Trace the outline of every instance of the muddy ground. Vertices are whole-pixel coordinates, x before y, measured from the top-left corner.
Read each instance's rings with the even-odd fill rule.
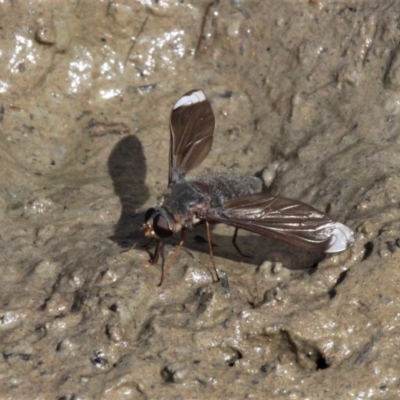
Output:
[[[400,3],[395,1],[149,1],[50,1],[16,2],[0,1],[0,204],[1,214],[0,399],[101,399],[395,399],[400,398],[400,209],[400,44]],[[230,244],[233,229],[218,225],[213,232],[215,262],[230,287],[214,282],[203,228],[193,231],[160,289],[160,265],[149,265],[147,250],[140,246],[121,253],[136,241],[143,214],[167,185],[170,109],[178,97],[192,88],[203,88],[213,106],[217,123],[212,151],[195,175],[210,171],[252,175],[263,172],[271,192],[307,202],[356,230],[357,244],[345,253],[322,258],[269,239],[241,232],[238,240],[243,250],[254,258],[241,258]],[[168,260],[179,238],[168,241],[164,254]]]

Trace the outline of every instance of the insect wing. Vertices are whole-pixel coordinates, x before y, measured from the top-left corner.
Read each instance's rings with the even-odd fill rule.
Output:
[[[181,97],[175,104],[171,113],[170,120],[170,132],[171,136],[170,151],[169,180],[169,185],[177,181],[189,171],[197,167],[204,159],[208,154],[212,145],[215,122],[215,118],[210,104],[202,90],[192,90]]]
[[[205,211],[203,218],[211,222],[219,222],[260,234],[282,240],[305,250],[330,253],[342,252],[354,244],[354,234],[352,230],[343,224],[333,221],[330,217],[308,205],[296,200],[260,194],[252,194],[235,198],[224,203],[223,207]]]

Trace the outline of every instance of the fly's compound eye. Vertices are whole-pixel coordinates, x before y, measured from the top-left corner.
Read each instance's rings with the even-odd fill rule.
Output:
[[[160,214],[158,214],[154,217],[153,224],[153,228],[155,233],[161,238],[165,238],[169,237],[173,235],[173,231],[171,227],[167,218]]]
[[[154,208],[150,208],[146,211],[144,219],[145,223],[148,223],[153,217],[154,219],[154,214],[156,214],[156,210]]]

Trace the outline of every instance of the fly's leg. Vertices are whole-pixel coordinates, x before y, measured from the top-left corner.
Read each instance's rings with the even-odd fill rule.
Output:
[[[160,281],[158,285],[160,287],[162,284],[166,276],[169,269],[174,262],[179,252],[183,245],[185,239],[185,235],[186,231],[185,228],[182,228],[181,233],[181,237],[180,241],[178,245],[175,249],[166,267],[164,267],[164,263],[163,261],[161,277]]]
[[[204,30],[209,13],[211,8],[214,4],[214,0],[211,0],[206,7],[203,17],[200,33],[196,47],[195,52],[195,56],[198,53],[202,42],[204,38]]]
[[[143,228],[139,230],[138,234],[139,238],[136,237],[136,241],[134,240],[132,244],[129,245],[129,246],[122,249],[121,250],[120,252],[123,253],[127,252],[133,249],[138,245],[138,241],[142,238],[144,237],[144,232]]]
[[[217,278],[217,281],[220,281],[220,277],[219,276],[214,262],[213,255],[212,246],[211,235],[208,221],[205,221],[207,236],[208,248],[209,246],[209,252],[212,264]]]
[[[127,247],[120,250],[120,253],[124,253],[129,251],[135,248],[137,244],[137,242],[136,242],[132,244]]]
[[[159,241],[158,239],[155,251],[153,255],[152,256],[149,250],[150,257],[149,261],[151,264],[155,264],[157,263],[159,259],[160,253],[162,253],[163,247],[163,243],[160,239]]]
[[[135,248],[138,244],[138,242],[134,242],[133,244],[128,247],[121,250],[120,252],[123,253],[127,252]],[[147,241],[147,243],[139,246],[147,249],[150,244],[152,240],[155,240],[152,237],[151,239]],[[149,252],[148,249],[147,251]]]
[[[232,239],[232,243],[235,248],[239,254],[243,257],[248,258],[253,258],[252,256],[244,254],[240,249],[236,242],[238,230],[240,228],[235,228],[235,231]]]

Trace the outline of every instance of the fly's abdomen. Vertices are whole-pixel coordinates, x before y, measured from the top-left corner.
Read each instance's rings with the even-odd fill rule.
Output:
[[[206,183],[210,190],[211,199],[210,206],[211,208],[220,207],[227,201],[233,198],[256,193],[261,193],[263,185],[261,179],[253,176],[216,175],[212,175],[198,180]]]

